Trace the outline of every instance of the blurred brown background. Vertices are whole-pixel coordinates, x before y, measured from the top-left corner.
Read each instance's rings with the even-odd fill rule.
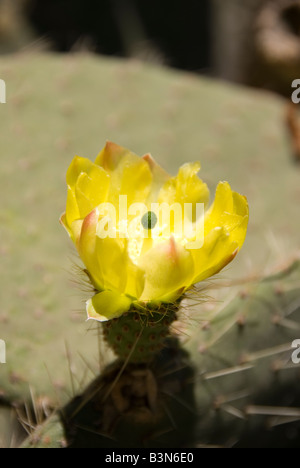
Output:
[[[193,71],[252,86],[270,89],[285,95],[290,95],[291,81],[300,75],[300,0],[167,0],[162,1],[126,0],[0,0],[0,53],[8,53],[24,49],[29,46],[43,48],[64,53],[81,50],[87,50],[106,55],[129,57],[136,57],[142,60],[161,63],[176,68]]]

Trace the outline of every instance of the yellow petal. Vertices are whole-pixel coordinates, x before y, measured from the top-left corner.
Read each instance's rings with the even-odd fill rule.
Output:
[[[110,238],[111,237],[100,238],[97,234],[97,230],[99,219],[99,214],[96,208],[85,218],[82,225],[81,232],[78,242],[78,249],[80,256],[86,267],[93,283],[96,288],[100,290],[115,290],[137,299],[141,294],[144,287],[144,273],[141,269],[134,265],[129,257],[127,247],[128,243],[128,239]]]
[[[103,168],[110,173],[114,171],[118,166],[124,157],[130,156],[134,159],[138,158],[135,154],[124,148],[112,142],[108,141],[105,146],[96,158],[95,163],[99,166]]]
[[[152,174],[149,166],[147,162],[130,151],[111,142],[108,142],[105,147],[98,156],[95,163],[107,170],[111,177],[111,189],[108,197],[108,201],[114,204],[117,209],[119,205],[119,195],[127,195],[128,206],[134,203],[145,202],[150,192],[152,179]]]
[[[137,161],[133,162],[129,160],[125,159],[113,176],[114,181],[119,188],[119,195],[127,195],[128,206],[134,203],[142,203],[146,201],[150,192],[152,179],[152,175],[148,165],[145,161],[139,158]]]
[[[66,219],[66,213],[63,213],[60,218],[59,221],[61,225],[65,228],[71,238],[72,233],[69,229]]]
[[[94,296],[92,299],[87,301],[86,308],[87,310],[88,320],[94,320],[102,322],[110,320],[119,317],[130,309],[131,303],[132,302],[129,298],[114,291],[104,291]]]
[[[111,175],[112,184],[111,185],[112,188],[109,194],[109,201],[118,207],[119,199],[119,195],[127,195],[128,208],[132,203],[145,203],[150,191],[152,177],[150,169],[146,162],[137,157],[137,159],[133,159],[130,155],[126,155],[118,167]]]
[[[78,178],[79,177],[81,173],[88,173],[89,171],[94,165],[89,159],[77,156],[73,159],[73,160],[68,169],[66,177],[67,185],[71,187],[72,188],[74,188]]]
[[[89,275],[95,287],[99,290],[104,289],[104,280],[102,276],[96,252],[97,228],[98,221],[99,217],[98,211],[99,210],[95,209],[85,218],[82,225],[81,232],[78,242],[78,250],[79,254],[89,273]]]
[[[70,231],[73,221],[84,218],[99,204],[106,201],[109,187],[110,179],[109,174],[104,170],[87,159],[76,156],[73,160],[67,172],[68,193],[66,211],[66,223]]]
[[[208,211],[205,216],[205,226],[204,231],[206,237],[211,231],[217,227],[223,227],[230,235],[231,241],[237,242],[239,248],[241,248],[244,242],[246,234],[249,214],[249,210],[247,198],[231,190],[230,185],[226,182],[220,182],[216,191],[215,201]]]
[[[129,259],[127,261],[127,282],[125,290],[125,294],[138,300],[141,296],[145,286],[145,274],[143,270],[137,266]]]
[[[247,199],[246,197],[236,192],[233,192],[233,202],[234,212],[243,217],[245,216],[249,216],[249,208],[248,204]]]
[[[72,239],[78,249],[78,245],[79,241],[81,235],[82,227],[84,220],[80,219],[76,219],[78,220],[73,221],[71,227],[72,235]]]
[[[200,169],[200,163],[197,162],[193,163],[187,163],[182,166],[179,171],[177,177],[171,178],[166,182],[161,190],[159,191],[158,202],[161,203],[165,202],[171,205],[175,203],[180,203],[182,206],[187,203],[193,204],[193,220],[195,220],[196,212],[196,203],[202,203],[206,206],[209,200],[209,190],[207,186],[197,175]]]
[[[162,301],[173,301],[177,299],[190,284],[194,273],[192,256],[188,251],[176,243],[172,237],[169,241],[159,244],[144,255],[140,260],[139,265],[145,272],[145,288],[140,299],[143,301],[155,300]]]
[[[230,262],[231,262],[238,252],[239,248],[238,244],[230,235],[224,228],[215,228],[205,237],[204,246],[200,249],[192,249],[190,252],[194,262],[195,275],[192,281],[192,284],[202,281],[218,273]]]
[[[196,275],[192,282],[198,282],[220,272],[235,256],[242,246],[244,242],[247,230],[249,211],[247,200],[246,198],[231,190],[230,185],[226,182],[219,182],[216,192],[215,201],[206,214],[204,222],[204,244],[202,248],[198,249],[192,249],[191,254],[194,260]]]
[[[79,184],[76,184],[75,189],[75,197],[78,208],[79,214],[79,219],[84,219],[95,207],[85,194],[80,188],[80,184],[81,180],[87,177],[86,174],[82,173],[79,177],[78,180]]]
[[[70,187],[69,185],[67,194],[66,213],[66,218],[65,218],[68,229],[70,229],[73,221],[80,218],[80,214],[75,194],[74,190],[75,189]]]
[[[205,232],[208,233],[214,228],[221,225],[221,218],[225,213],[229,214],[233,213],[233,193],[230,186],[227,182],[220,182],[217,187],[214,202],[209,209],[206,214],[205,219]]]
[[[101,203],[106,202],[109,188],[110,181],[110,177],[104,170],[95,165],[93,165],[90,169],[89,173],[81,173],[79,176],[75,185],[75,192],[76,200],[78,207],[80,218],[84,218],[88,214]]]
[[[113,289],[124,293],[127,281],[127,261],[128,259],[125,239],[116,239],[107,237],[107,238],[102,239],[97,236],[96,241],[96,252],[97,262],[103,285],[103,289]]]
[[[132,297],[136,299],[139,298],[144,288],[144,272],[132,262],[128,254],[128,243],[127,239],[120,239],[108,238],[102,239],[97,236],[96,243],[96,253],[101,276],[103,283],[105,289],[113,289]]]
[[[202,203],[207,204],[209,200],[209,191],[207,186],[197,175],[201,168],[200,162],[195,162],[193,163],[187,163],[182,166],[179,171],[176,182],[177,197],[181,199],[183,203]]]
[[[78,178],[76,184],[76,189],[79,189],[90,201],[94,208],[100,204],[106,202],[110,181],[110,176],[104,169],[94,165],[90,168],[88,173],[82,173]]]
[[[152,175],[151,192],[150,190],[149,197],[149,201],[151,202],[156,201],[158,196],[159,192],[166,182],[171,178],[169,174],[159,165],[156,162],[151,155],[152,154],[145,154],[142,159],[146,161],[151,171]]]

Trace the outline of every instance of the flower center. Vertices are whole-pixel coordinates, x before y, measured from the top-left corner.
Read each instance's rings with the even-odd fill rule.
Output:
[[[148,212],[144,214],[141,220],[141,223],[144,228],[145,229],[149,230],[153,229],[156,225],[158,221],[158,219],[155,213],[151,211],[148,211]]]

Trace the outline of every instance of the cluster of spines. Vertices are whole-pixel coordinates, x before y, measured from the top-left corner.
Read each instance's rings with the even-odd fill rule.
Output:
[[[150,362],[161,350],[164,346],[165,340],[170,334],[170,327],[176,318],[176,308],[168,306],[162,307],[156,310],[150,310],[146,313],[142,313],[138,310],[133,310],[116,319],[103,323],[103,335],[106,342],[120,359],[126,361],[127,359],[131,362]]]

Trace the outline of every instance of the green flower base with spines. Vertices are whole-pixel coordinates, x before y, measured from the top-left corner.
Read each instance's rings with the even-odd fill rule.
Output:
[[[160,306],[158,310],[153,309],[141,314],[139,309],[133,310],[119,318],[114,319],[103,323],[103,335],[106,342],[120,359],[124,361],[128,360],[136,363],[151,362],[155,356],[164,346],[165,340],[170,334],[170,327],[176,318],[176,310],[179,306],[168,304]]]

